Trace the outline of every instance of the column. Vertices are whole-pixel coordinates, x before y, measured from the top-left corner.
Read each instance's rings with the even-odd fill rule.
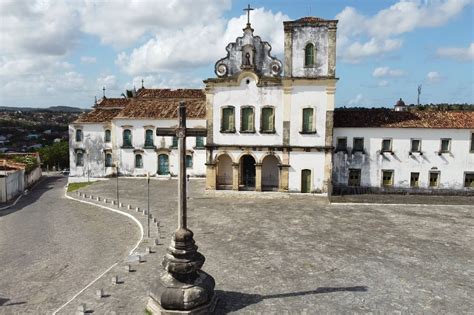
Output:
[[[257,163],[256,165],[255,163],[256,171],[255,186],[255,190],[260,192],[261,190],[262,192],[262,165],[261,163]]]
[[[206,163],[206,189],[209,190],[215,190],[216,188],[216,163]]]
[[[234,163],[232,164],[233,174],[233,181],[232,190],[238,191],[239,189],[239,163]]]

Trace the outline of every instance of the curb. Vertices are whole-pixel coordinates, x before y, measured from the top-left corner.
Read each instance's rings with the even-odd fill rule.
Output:
[[[65,192],[64,196],[68,199],[87,204],[95,206],[117,213],[125,216],[131,219],[139,226],[140,234],[140,238],[134,248],[129,252],[129,256],[134,254],[135,250],[137,249],[144,239],[144,229],[141,223],[133,216],[125,212],[115,209],[101,205],[91,202],[78,199],[72,197],[67,194],[67,184],[65,187]],[[74,300],[81,294],[116,266],[119,264],[116,262],[88,284],[71,298],[52,313],[54,315],[56,314]]]

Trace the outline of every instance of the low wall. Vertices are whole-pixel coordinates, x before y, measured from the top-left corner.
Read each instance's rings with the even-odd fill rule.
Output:
[[[18,170],[16,171],[7,171],[0,174],[0,190],[0,202],[7,202],[13,199],[24,191],[25,185],[25,181],[24,170]]]
[[[32,186],[35,183],[41,178],[42,174],[41,168],[39,167],[33,170],[33,171],[27,174],[25,174],[25,186],[28,187]]]

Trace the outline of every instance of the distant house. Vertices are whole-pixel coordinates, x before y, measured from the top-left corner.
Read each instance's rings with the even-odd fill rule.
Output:
[[[31,133],[27,135],[26,138],[28,140],[37,140],[39,137],[39,135],[34,133]]]

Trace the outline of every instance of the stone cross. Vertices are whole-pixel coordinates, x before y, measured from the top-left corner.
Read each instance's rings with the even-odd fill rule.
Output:
[[[250,11],[254,10],[254,8],[252,8],[251,9],[250,4],[248,4],[248,7],[242,10],[247,11],[247,17],[248,19],[247,24],[250,25]]]
[[[180,102],[178,109],[178,128],[158,128],[156,132],[157,136],[176,136],[178,140],[179,171],[178,178],[178,227],[175,232],[162,264],[165,270],[162,274],[159,282],[153,284],[149,291],[149,300],[146,309],[153,314],[169,314],[178,310],[180,314],[192,314],[196,313],[209,314],[213,313],[216,301],[214,291],[215,282],[212,276],[201,270],[205,257],[197,251],[197,247],[193,238],[193,232],[187,228],[186,155],[186,136],[204,136],[208,133],[205,128],[186,128],[186,107],[184,102]]]

